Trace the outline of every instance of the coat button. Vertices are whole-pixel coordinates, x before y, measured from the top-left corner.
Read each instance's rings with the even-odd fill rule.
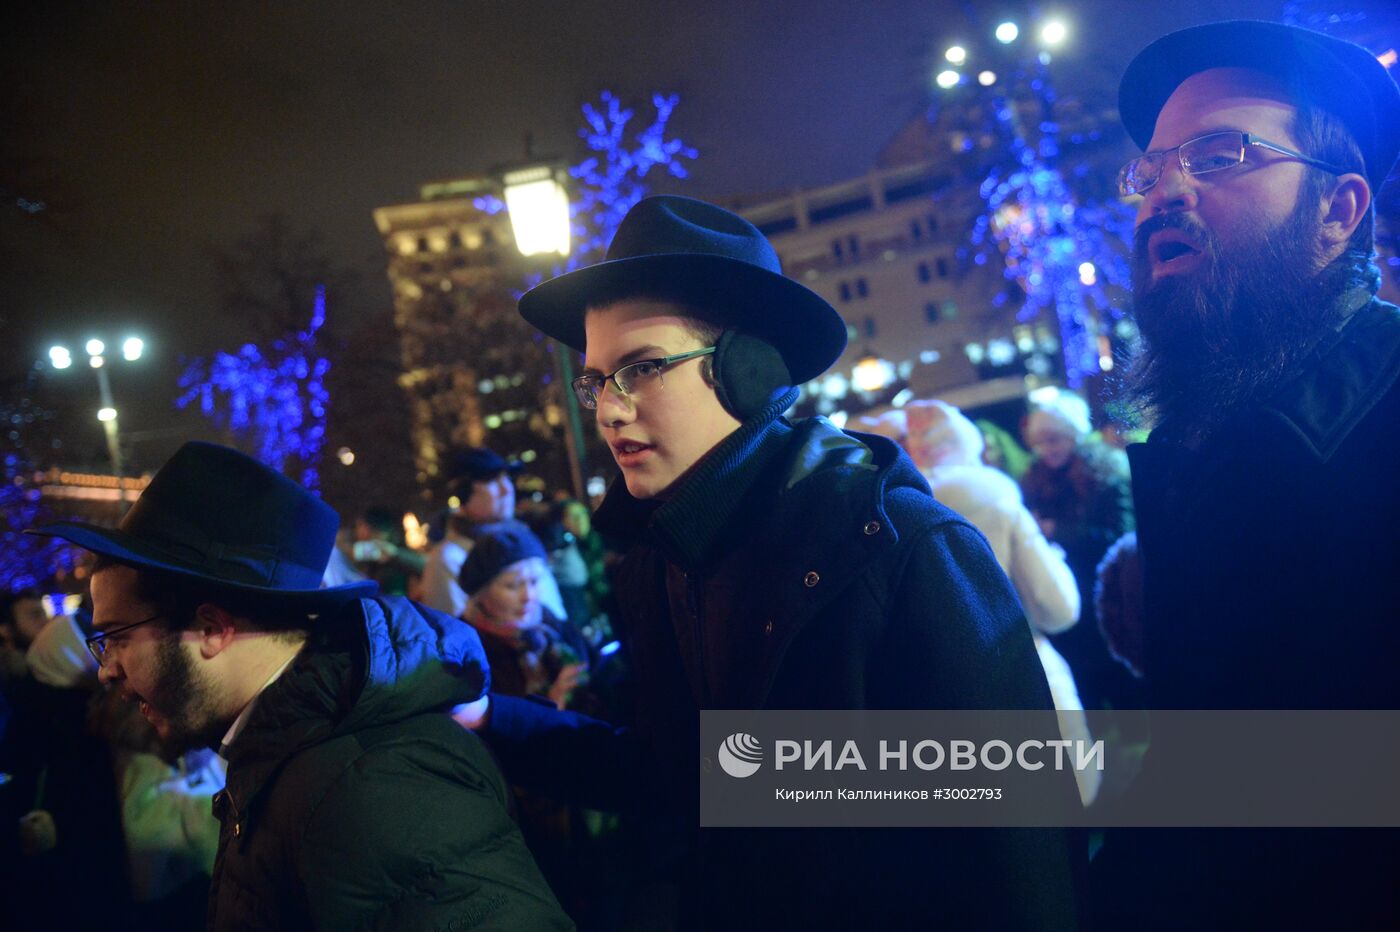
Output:
[[[865,524],[863,531],[865,535],[870,536],[874,535],[879,532],[881,525],[876,521],[873,520]]]
[[[241,823],[235,821],[233,828],[233,833],[235,837],[241,837]]]
[[[770,619],[765,623],[764,627],[764,631],[765,635],[771,635],[773,631],[774,627],[773,621]]]
[[[815,571],[810,571],[805,574],[804,581],[805,586],[809,588],[815,587],[820,581],[820,575]]]

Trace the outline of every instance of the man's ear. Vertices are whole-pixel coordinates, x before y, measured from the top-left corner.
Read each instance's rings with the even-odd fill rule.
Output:
[[[1321,222],[1319,232],[1321,251],[1329,261],[1341,253],[1354,232],[1366,216],[1371,206],[1371,191],[1365,179],[1360,174],[1348,173],[1340,176],[1321,204]]]
[[[216,604],[203,602],[196,611],[194,630],[197,636],[201,655],[204,659],[211,659],[226,649],[233,643],[238,631],[235,616]]]

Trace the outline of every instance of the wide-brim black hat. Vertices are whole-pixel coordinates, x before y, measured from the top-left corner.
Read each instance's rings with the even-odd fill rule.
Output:
[[[337,513],[312,493],[290,479],[238,451],[215,444],[191,442],[183,445],[155,476],[115,530],[81,522],[59,521],[27,533],[60,538],[80,547],[132,565],[201,580],[235,592],[292,600],[300,610],[312,611],[377,592],[377,583],[363,582],[322,589],[320,584],[340,527]]]
[[[1119,114],[1131,138],[1144,150],[1149,147],[1159,113],[1174,90],[1191,75],[1213,68],[1237,67],[1258,70],[1281,78],[1305,92],[1311,104],[1340,118],[1357,143],[1365,161],[1365,174],[1374,192],[1383,183],[1400,152],[1400,88],[1373,54],[1359,45],[1307,29],[1271,22],[1241,20],[1212,23],[1183,29],[1153,41],[1130,62],[1119,85]]]
[[[579,351],[585,350],[585,310],[599,300],[654,293],[683,296],[696,306],[720,317],[719,322],[762,338],[777,348],[796,384],[817,377],[839,358],[847,344],[847,327],[838,313],[824,298],[782,274],[779,258],[762,233],[751,222],[726,210],[698,200],[675,196],[652,196],[637,202],[620,224],[603,262],[570,272],[540,284],[521,297],[518,308],[525,320],[546,334]]]

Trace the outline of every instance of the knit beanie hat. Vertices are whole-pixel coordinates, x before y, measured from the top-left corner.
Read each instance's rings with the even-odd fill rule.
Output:
[[[470,597],[479,591],[510,565],[532,557],[546,558],[545,548],[533,532],[522,522],[512,520],[479,526],[475,532],[473,545],[459,572],[458,583]]]

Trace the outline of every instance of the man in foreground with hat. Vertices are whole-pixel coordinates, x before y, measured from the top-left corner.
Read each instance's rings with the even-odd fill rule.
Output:
[[[34,532],[62,538],[99,555],[91,584],[96,635],[88,640],[103,682],[117,687],[141,709],[170,751],[216,746],[228,763],[227,786],[214,800],[222,826],[209,903],[211,929],[375,928],[571,929],[507,813],[507,789],[484,747],[454,724],[446,711],[479,698],[489,681],[480,641],[469,626],[398,598],[376,597],[373,582],[318,589],[339,522],[331,508],[284,476],[233,450],[206,443],[188,443],[161,469],[116,530],[63,521]]]
[[[701,709],[1050,709],[1049,694],[1020,608],[984,539],[967,523],[935,502],[910,459],[888,438],[843,433],[819,417],[793,425],[782,417],[805,383],[835,363],[846,345],[846,325],[827,302],[782,274],[773,248],[749,222],[717,207],[687,198],[660,196],[639,201],[620,226],[604,262],[543,283],[520,299],[521,315],[540,330],[585,354],[584,374],[573,385],[582,406],[591,411],[621,470],[594,523],[630,547],[615,579],[623,638],[637,685],[637,728],[627,731],[511,697],[493,695],[486,734],[512,781],[579,805],[632,811],[650,838],[645,862],[658,878],[679,885],[679,914],[686,925],[704,928],[921,928],[936,920],[950,927],[1068,929],[1077,924],[1074,859],[1066,832],[1031,830],[703,830],[698,827],[699,713]]]
[[[1130,63],[1120,87],[1120,112],[1130,135],[1147,153],[1123,167],[1120,188],[1139,197],[1134,266],[1134,307],[1145,346],[1132,371],[1132,386],[1159,422],[1148,442],[1129,448],[1147,598],[1145,672],[1152,707],[1159,709],[1400,709],[1400,534],[1400,489],[1394,477],[1400,451],[1400,311],[1376,298],[1372,200],[1400,151],[1400,89],[1374,56],[1359,46],[1296,27],[1260,22],[1224,22],[1184,29],[1152,43]],[[1394,834],[1374,831],[1157,831],[1110,839],[1102,867],[1116,871],[1095,892],[1118,901],[1109,927],[1213,928],[1392,928],[1400,918],[1395,879],[1400,866]],[[1153,777],[1164,761],[1191,760],[1191,750],[1162,740],[1148,752],[1138,792],[1173,794]]]
[[[422,601],[430,607],[455,617],[462,617],[467,607],[467,595],[459,584],[458,577],[465,560],[473,545],[475,529],[485,524],[515,519],[515,499],[514,474],[521,468],[488,448],[465,448],[451,452],[447,465],[449,482],[447,491],[460,501],[448,516],[445,536],[429,551],[422,579]],[[540,602],[558,617],[567,617],[557,582],[547,565],[540,579]]]

